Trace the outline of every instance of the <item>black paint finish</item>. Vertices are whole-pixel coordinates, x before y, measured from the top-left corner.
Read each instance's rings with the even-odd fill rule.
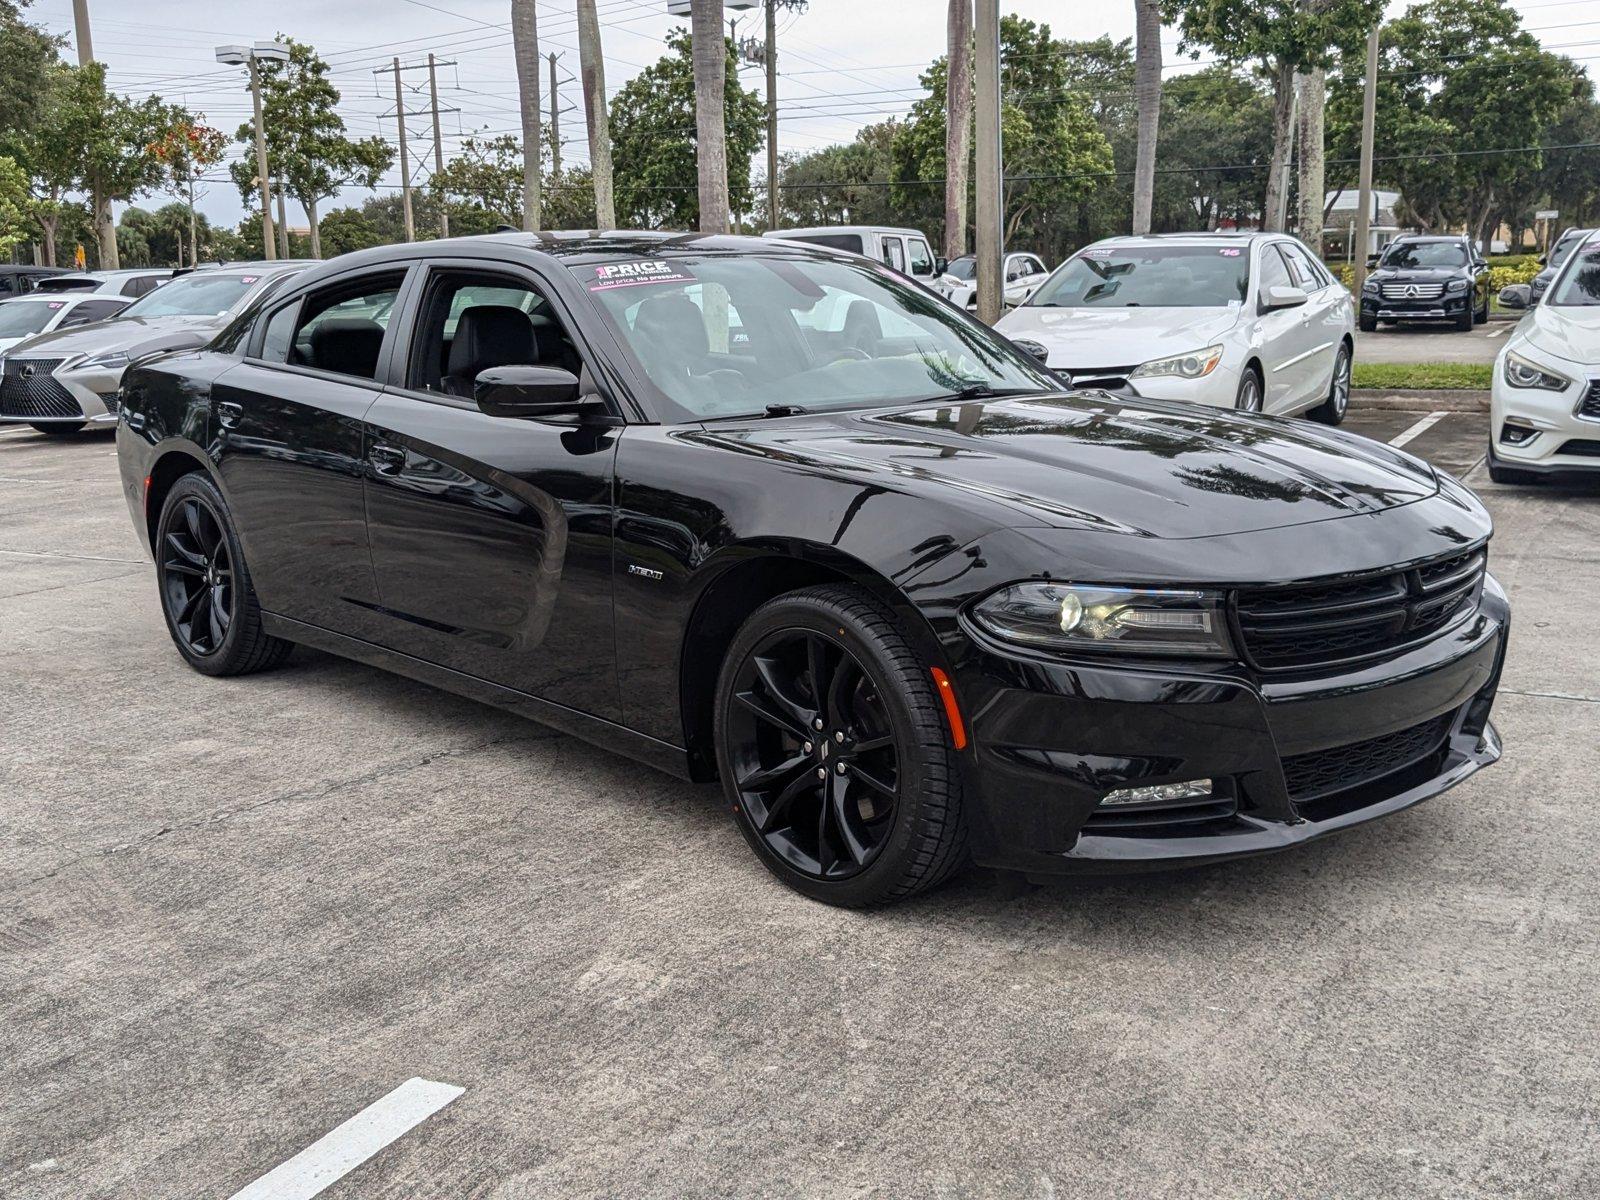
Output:
[[[489,417],[467,400],[406,390],[404,363],[419,282],[406,287],[373,381],[259,362],[247,353],[260,337],[150,362],[128,372],[118,439],[125,489],[137,525],[148,538],[147,509],[183,470],[209,471],[228,500],[272,631],[513,709],[677,773],[703,778],[711,761],[709,703],[722,654],[743,616],[771,595],[824,580],[852,580],[893,606],[926,664],[949,671],[972,741],[961,756],[979,861],[1037,872],[1197,861],[1280,848],[1433,796],[1499,755],[1489,715],[1510,621],[1504,597],[1490,576],[1467,619],[1385,661],[1266,678],[1241,663],[1066,658],[999,644],[966,617],[973,601],[1017,579],[1227,588],[1344,579],[1444,557],[1488,543],[1488,514],[1463,486],[1399,451],[1319,426],[1087,392],[694,424],[661,423],[645,383],[565,266],[676,253],[827,255],[825,250],[732,240],[620,234],[599,238],[509,235],[361,252],[304,273],[274,305],[389,263],[515,269],[539,285],[568,324],[592,388],[614,416],[601,423]],[[1373,742],[1427,719],[1448,717],[1448,738],[1403,774],[1311,807],[1288,795],[1281,758]],[[1107,789],[1200,776],[1219,780],[1219,811],[1208,823],[1120,832],[1102,823],[1096,806]]]

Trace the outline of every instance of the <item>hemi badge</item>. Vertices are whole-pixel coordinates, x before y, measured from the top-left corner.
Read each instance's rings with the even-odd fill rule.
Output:
[[[629,564],[628,569],[628,573],[653,580],[660,580],[664,578],[664,572],[634,564]]]

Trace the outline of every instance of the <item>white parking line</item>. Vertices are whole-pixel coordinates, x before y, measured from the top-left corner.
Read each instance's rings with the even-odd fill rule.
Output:
[[[1403,447],[1449,414],[1444,411],[1431,413],[1403,431],[1391,440],[1389,444],[1395,447]]]
[[[324,1137],[235,1194],[229,1200],[309,1200],[465,1092],[464,1088],[414,1077],[329,1132]]]
[[[1491,338],[1496,338],[1504,336],[1510,331],[1511,326],[1503,326],[1491,332],[1487,336]]]

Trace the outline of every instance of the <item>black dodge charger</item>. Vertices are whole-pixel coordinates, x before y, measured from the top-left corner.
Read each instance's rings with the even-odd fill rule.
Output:
[[[169,354],[128,372],[117,438],[126,499],[156,561],[159,599],[178,650],[199,672],[225,676],[274,667],[302,642],[513,710],[680,776],[720,782],[736,823],[762,861],[793,888],[830,903],[861,906],[910,896],[969,861],[1033,874],[1201,862],[1287,847],[1413,805],[1458,783],[1501,753],[1489,716],[1507,640],[1508,603],[1485,566],[1491,520],[1470,491],[1409,455],[1326,427],[1068,389],[1007,341],[900,275],[852,254],[766,240],[617,232],[613,234],[507,234],[362,251],[309,270],[198,351]]]

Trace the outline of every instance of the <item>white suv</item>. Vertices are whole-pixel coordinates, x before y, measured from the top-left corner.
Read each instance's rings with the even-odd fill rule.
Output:
[[[1301,242],[1284,234],[1190,234],[1113,237],[1084,248],[1061,265],[1024,304],[1003,315],[996,328],[1078,385],[1126,387],[1142,396],[1282,415],[1306,413],[1329,424],[1339,424],[1347,412],[1356,314],[1350,294]]]
[[[1003,269],[1003,306],[1013,307],[1026,301],[1050,275],[1039,256],[1025,252],[1016,252],[1005,255]],[[976,309],[976,257],[966,255],[949,262],[933,284],[934,289],[953,303],[969,310]]]

